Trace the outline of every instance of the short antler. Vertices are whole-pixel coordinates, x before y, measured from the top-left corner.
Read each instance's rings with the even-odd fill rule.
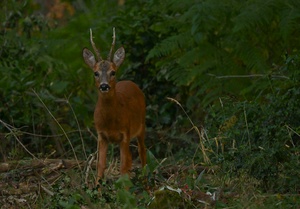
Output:
[[[115,37],[116,39],[115,32],[115,27],[113,27],[113,37],[112,35],[113,40],[110,51],[108,55],[108,58],[106,58],[110,61],[112,61],[112,54],[115,44]]]
[[[96,54],[97,60],[97,61],[101,61],[102,59],[100,55],[100,53],[96,46],[95,45],[94,41],[93,43],[92,29],[90,29],[90,41],[93,48]]]

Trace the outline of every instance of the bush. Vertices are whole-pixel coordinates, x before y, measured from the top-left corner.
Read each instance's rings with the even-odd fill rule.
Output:
[[[217,135],[211,134],[218,142],[215,147],[216,152],[214,158],[214,162],[222,165],[222,172],[235,176],[241,171],[244,171],[261,182],[261,190],[283,193],[295,193],[299,190],[299,179],[298,180],[300,164],[299,157],[299,140],[300,114],[298,106],[300,99],[299,76],[299,57],[295,56],[292,63],[287,63],[284,68],[288,66],[288,70],[291,72],[289,81],[283,82],[272,82],[272,86],[273,92],[258,96],[256,101],[247,101],[241,102],[228,99],[222,99],[222,108],[214,106],[210,109],[212,118],[208,118],[209,124],[207,124],[211,133],[215,132]]]

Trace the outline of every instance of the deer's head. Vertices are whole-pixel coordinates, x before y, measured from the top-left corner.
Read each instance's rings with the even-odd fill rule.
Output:
[[[104,93],[108,92],[113,88],[114,88],[116,81],[115,75],[118,68],[123,62],[125,57],[125,51],[123,47],[119,48],[114,54],[113,59],[112,56],[112,52],[114,48],[115,42],[115,28],[113,28],[113,40],[109,54],[107,58],[107,60],[103,60],[100,54],[93,41],[92,32],[92,30],[90,30],[90,41],[96,55],[96,58],[94,55],[89,49],[85,48],[83,50],[83,57],[86,64],[93,70],[97,87],[99,88],[100,92]]]

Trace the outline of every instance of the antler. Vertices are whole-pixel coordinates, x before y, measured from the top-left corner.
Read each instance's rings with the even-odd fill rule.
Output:
[[[113,37],[112,35],[113,40],[110,51],[108,55],[108,60],[111,61],[112,59],[112,52],[114,48],[115,44],[115,37],[116,39],[115,32],[115,27],[113,27]]]
[[[96,54],[98,62],[99,61],[103,60],[102,59],[100,55],[100,53],[98,49],[96,47],[94,41],[93,43],[92,29],[90,29],[90,41],[93,48]]]

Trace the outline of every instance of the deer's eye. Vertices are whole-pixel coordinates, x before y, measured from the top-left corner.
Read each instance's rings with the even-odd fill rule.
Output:
[[[115,71],[111,71],[110,75],[113,76],[117,75],[116,74],[116,72]]]
[[[99,77],[99,72],[94,72],[94,76],[97,77]]]

